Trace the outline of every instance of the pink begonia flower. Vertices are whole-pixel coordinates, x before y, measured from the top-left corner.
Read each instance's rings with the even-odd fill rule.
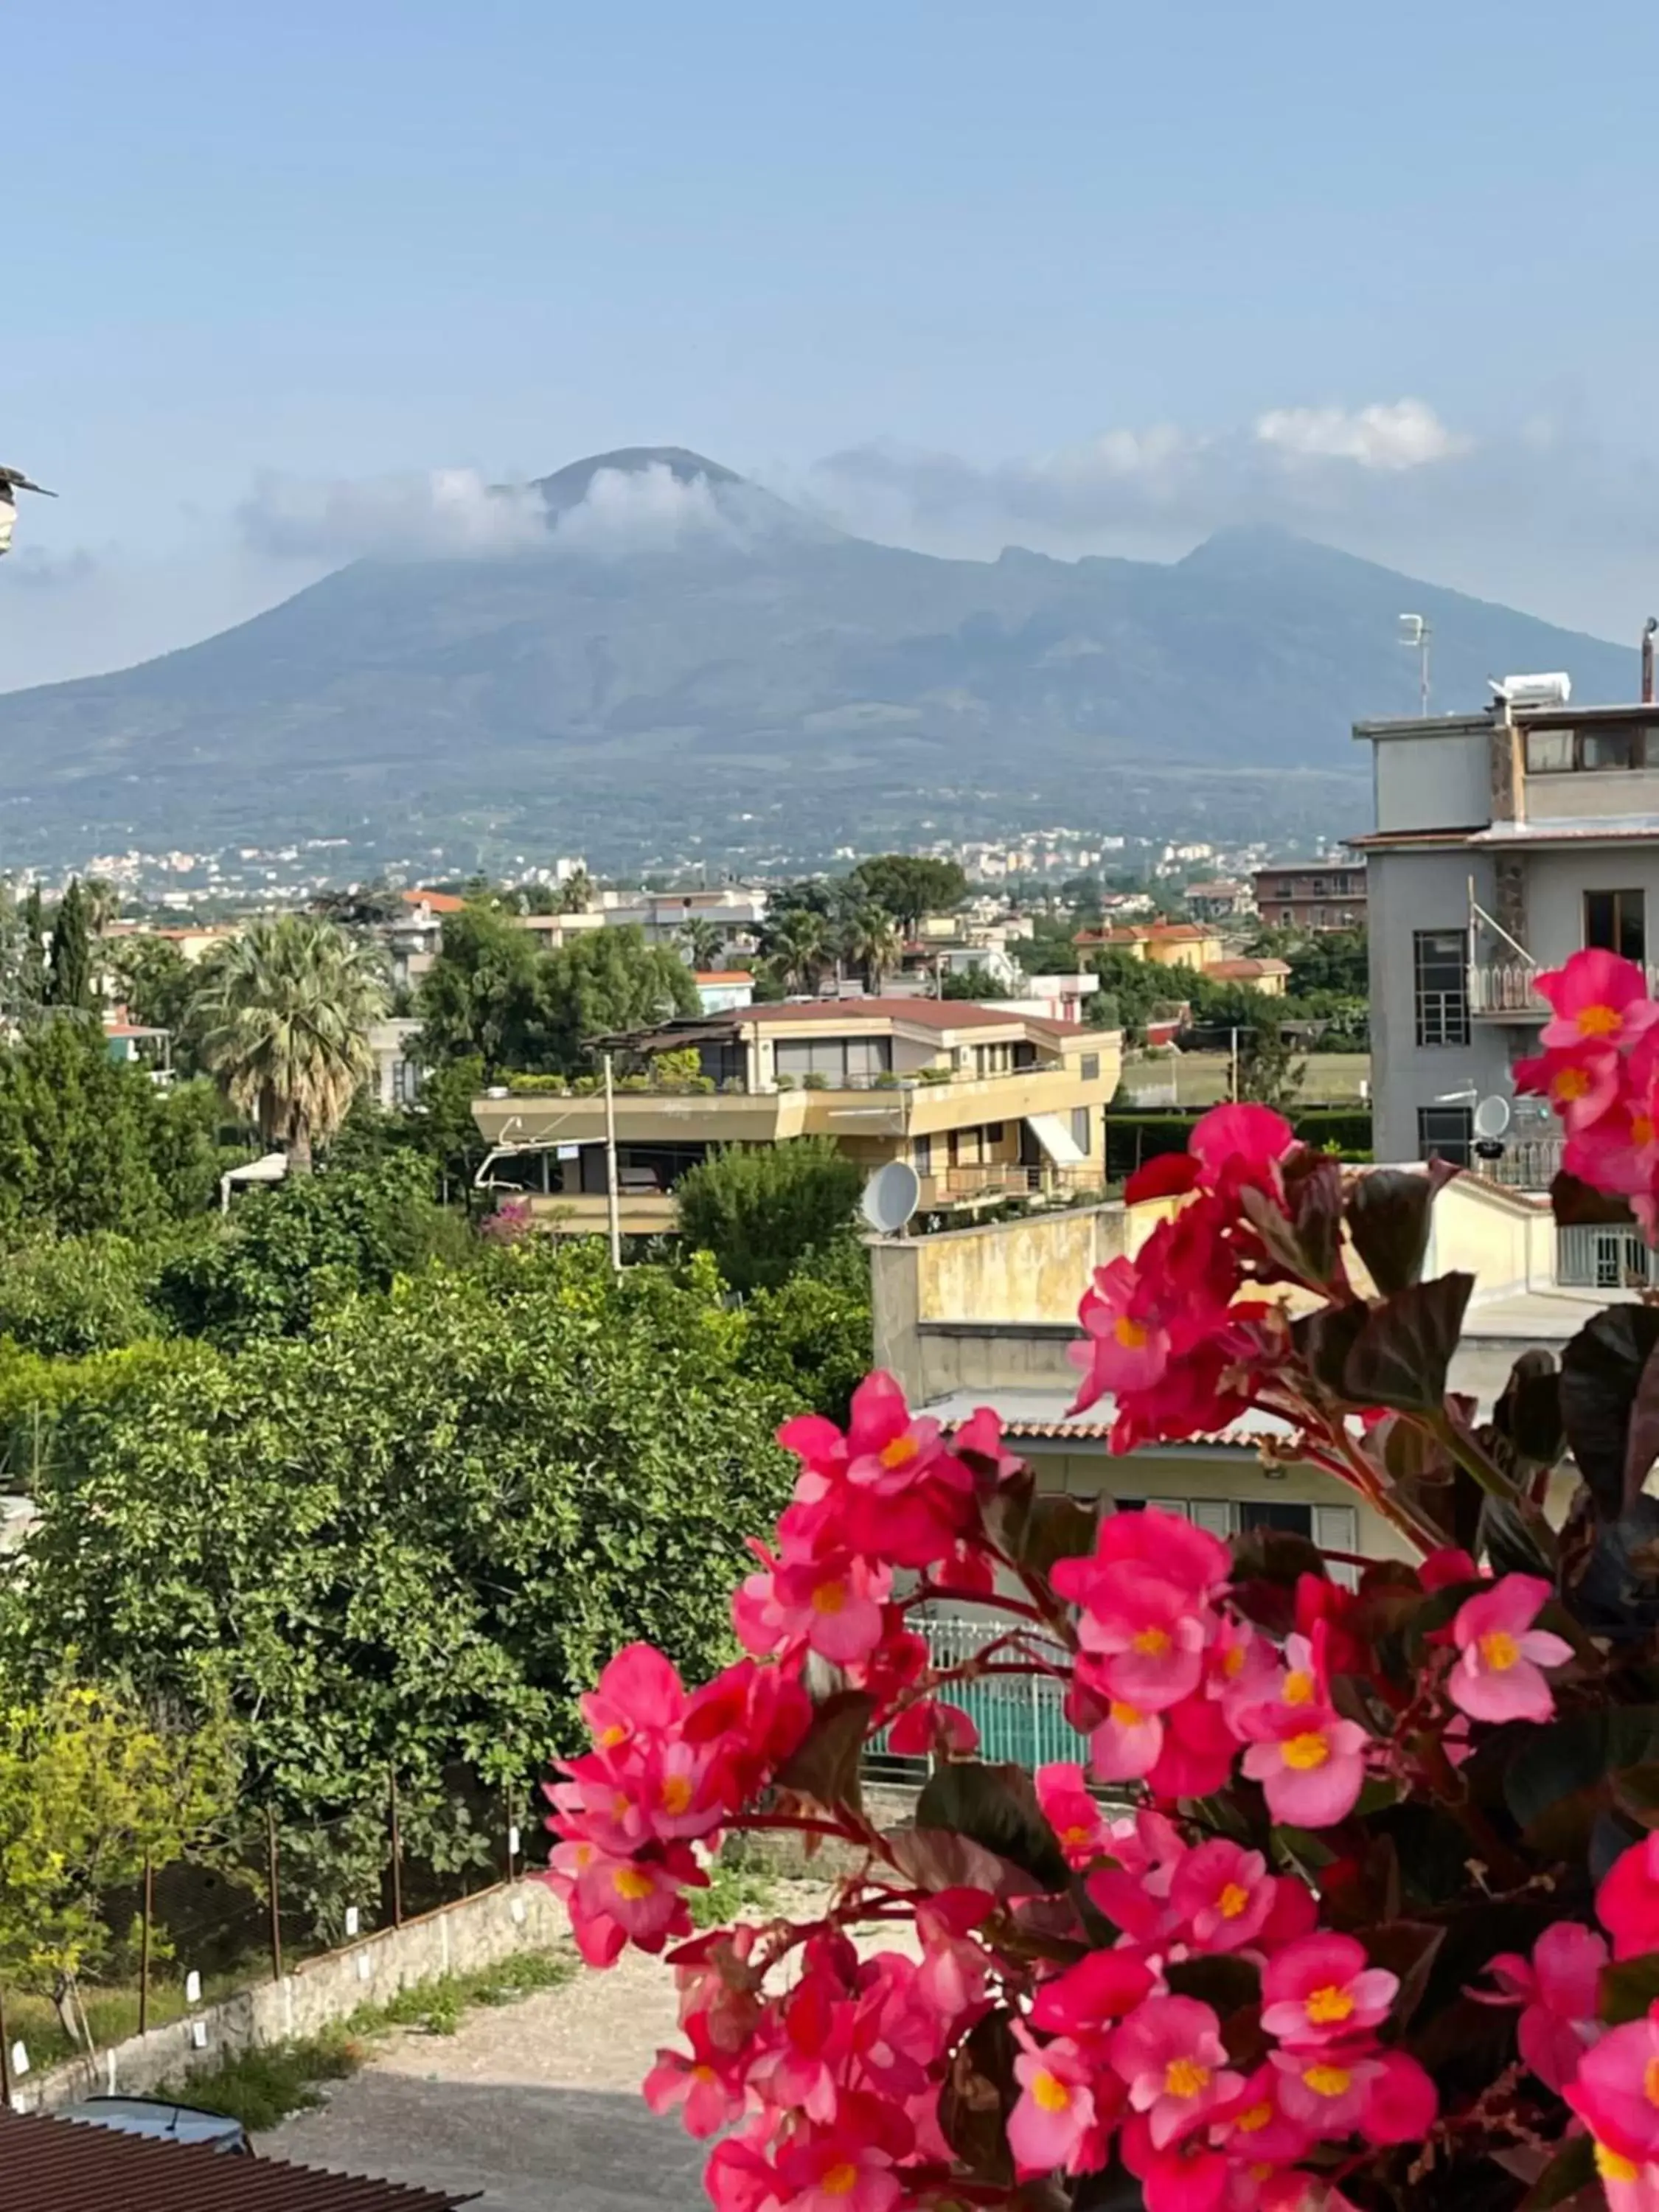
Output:
[[[1626,2158],[1603,2142],[1593,2142],[1594,2163],[1610,2212],[1659,2212],[1659,2163],[1640,2163]]]
[[[1145,1712],[1157,1712],[1190,1695],[1201,1680],[1205,1626],[1188,1594],[1177,1584],[1127,1561],[1109,1568],[1095,1578],[1079,1623],[1079,1638],[1085,1651],[1103,1660],[1099,1673],[1110,1696]]]
[[[1431,1594],[1466,1583],[1474,1583],[1481,1579],[1480,1570],[1470,1554],[1461,1548],[1443,1547],[1427,1555],[1419,1564],[1418,1570],[1419,1581],[1425,1591]]]
[[[1095,2103],[1091,2084],[1097,2068],[1077,2046],[1062,2038],[1039,2047],[1019,2022],[1015,2024],[1014,2035],[1024,2046],[1013,2066],[1022,2093],[1007,2121],[1008,2141],[1019,2177],[1071,2168],[1095,2124]]]
[[[1563,1169],[1595,1188],[1633,1197],[1651,1192],[1659,1168],[1659,1115],[1650,1090],[1626,1095],[1594,1121],[1575,1130],[1568,1138],[1562,1154]]]
[[[1613,1939],[1613,1957],[1620,1960],[1659,1949],[1659,1831],[1655,1831],[1620,1856],[1601,1882],[1595,1898],[1596,1916]]]
[[[1079,1307],[1079,1318],[1089,1341],[1067,1347],[1073,1364],[1088,1370],[1094,1395],[1152,1388],[1161,1379],[1170,1362],[1171,1346],[1169,1332],[1157,1319],[1136,1310],[1144,1293],[1141,1276],[1133,1261],[1121,1255],[1094,1272],[1092,1282]]]
[[[866,1658],[881,1641],[884,1624],[881,1607],[891,1579],[886,1569],[872,1567],[862,1556],[842,1554],[821,1559],[781,1560],[769,1571],[746,1577],[733,1600],[733,1619],[738,1637],[748,1650],[761,1657],[796,1641],[835,1664],[846,1665]]]
[[[1659,2159],[1659,2021],[1651,2016],[1611,2029],[1580,2059],[1576,2077],[1564,2090],[1565,2100],[1584,2122],[1595,2139],[1627,2160],[1641,2165]]]
[[[1146,2115],[1152,2148],[1159,2150],[1203,2124],[1216,2108],[1231,2101],[1241,2085],[1242,2076],[1228,2069],[1216,2014],[1210,2007],[1189,1997],[1150,1997],[1115,2031],[1109,2045],[1109,2063],[1127,2085],[1129,2106]]]
[[[1274,1821],[1316,1829],[1336,1825],[1352,1810],[1364,1783],[1367,1735],[1360,1726],[1322,1708],[1280,1708],[1240,1717],[1241,1732],[1255,1737],[1242,1762],[1244,1775],[1261,1783]]]
[[[1334,2045],[1321,2049],[1278,2049],[1269,2056],[1279,2075],[1279,2103],[1287,2118],[1307,2127],[1317,2138],[1340,2137],[1362,2130],[1374,2089],[1383,2074],[1380,2054],[1365,2048],[1356,2050]]]
[[[1659,1019],[1659,1007],[1649,999],[1644,969],[1634,963],[1597,947],[1572,954],[1561,969],[1536,975],[1534,988],[1553,1008],[1553,1017],[1541,1033],[1540,1042],[1546,1052],[1590,1043],[1617,1048],[1630,1045]]]
[[[1377,2054],[1382,2072],[1374,2081],[1360,2130],[1369,2142],[1381,2146],[1423,2141],[1438,2112],[1438,2094],[1434,2081],[1419,2063],[1401,2050],[1386,2049]]]
[[[1024,1471],[1027,1463],[1018,1455],[1006,1451],[1003,1443],[1003,1424],[994,1408],[981,1406],[953,1431],[952,1451],[955,1457],[981,1462],[994,1480],[1000,1485]]]
[[[1170,1905],[1186,1924],[1194,1947],[1205,1952],[1229,1951],[1252,1942],[1267,1920],[1274,1902],[1274,1888],[1261,1853],[1249,1851],[1226,1838],[1214,1838],[1191,1850],[1175,1869],[1170,1893]]]
[[[1215,2115],[1210,2139],[1231,2157],[1256,2165],[1289,2163],[1305,2154],[1314,2138],[1306,2125],[1287,2118],[1279,2100],[1280,2075],[1270,2063],[1264,2063],[1246,2079],[1232,2105]]]
[[[848,1481],[881,1496],[892,1496],[906,1488],[946,1452],[939,1422],[932,1418],[912,1419],[902,1387],[890,1373],[877,1370],[866,1376],[853,1394],[846,1440]]]
[[[702,2139],[718,2133],[743,2113],[748,2100],[741,2075],[731,2075],[721,2063],[724,2056],[710,2045],[706,2024],[699,2017],[687,2026],[693,2050],[688,2054],[669,2049],[659,2050],[656,2063],[646,2077],[641,2094],[649,2109],[660,2116],[680,2104],[684,2127],[694,2138]]]
[[[1065,2037],[1079,2045],[1097,2042],[1151,1995],[1155,1985],[1152,1970],[1130,1950],[1108,1949],[1091,1952],[1075,1964],[1039,1986],[1032,2005],[1031,2023],[1044,2033]]]
[[[1318,2174],[1293,2171],[1265,2179],[1255,2198],[1250,2212],[1356,2212],[1352,2202],[1334,2185]]]
[[[907,1707],[893,1722],[888,1734],[888,1748],[895,1756],[925,1756],[937,1750],[957,1755],[969,1753],[980,1744],[979,1730],[969,1715],[958,1705],[945,1701],[922,1698]]]
[[[1108,1826],[1100,1807],[1088,1791],[1082,1765],[1073,1762],[1049,1762],[1037,1768],[1033,1779],[1038,1802],[1071,1866],[1085,1867],[1108,1849]]]
[[[1182,1516],[1152,1505],[1137,1510],[1120,1509],[1103,1517],[1099,1525],[1092,1555],[1058,1561],[1053,1573],[1054,1586],[1060,1594],[1087,1608],[1094,1584],[1108,1570],[1127,1564],[1136,1565],[1182,1588],[1197,1604],[1206,1601],[1226,1585],[1231,1572],[1231,1554],[1225,1542]]]
[[[1508,2002],[1522,2006],[1516,2036],[1522,2057],[1546,2087],[1559,2094],[1575,2075],[1584,2051],[1604,2033],[1597,2016],[1599,1974],[1609,1956],[1605,1940],[1581,1923],[1563,1921],[1551,1925],[1538,1940],[1531,1962],[1516,1953],[1494,1956],[1488,1970],[1501,1986],[1501,1996],[1471,1991],[1485,2002]]]
[[[944,1891],[917,1905],[915,1919],[923,1954],[913,1983],[916,1994],[928,2008],[952,2023],[982,2000],[991,1961],[986,1951],[969,1938],[994,1909],[994,1900],[989,1892],[963,1887]]]
[[[1124,2125],[1117,2143],[1125,2167],[1139,2181],[1146,2212],[1219,2212],[1225,2203],[1233,2171],[1227,2159],[1197,2135],[1186,2136],[1162,2147],[1155,2143],[1146,2118],[1135,2114]]]
[[[1106,1717],[1090,1733],[1090,1767],[1096,1779],[1105,1783],[1145,1778],[1157,1763],[1164,1746],[1164,1729],[1161,1715],[1140,1711],[1134,1706],[1113,1698],[1108,1708]]]
[[[1212,1186],[1230,1176],[1277,1190],[1282,1188],[1279,1166],[1296,1141],[1291,1124],[1273,1110],[1256,1103],[1218,1105],[1200,1117],[1188,1137],[1188,1151],[1200,1163],[1202,1182]]]
[[[1361,1943],[1352,1937],[1337,1933],[1317,1933],[1291,1943],[1269,1959],[1262,1972],[1262,2028],[1279,2041],[1299,2048],[1343,2041],[1381,2024],[1400,1989],[1396,1975],[1371,1966]]]
[[[580,1709],[599,1750],[618,1748],[637,1733],[657,1735],[673,1729],[683,1715],[687,1698],[677,1671],[666,1656],[649,1644],[637,1641],[618,1651],[606,1664],[594,1689],[580,1698]]]
[[[1578,1044],[1515,1063],[1512,1072],[1513,1086],[1519,1094],[1545,1096],[1571,1135],[1578,1132],[1612,1109],[1620,1094],[1620,1063],[1617,1050],[1589,1040]]]
[[[1453,1636],[1460,1654],[1447,1682],[1451,1701],[1473,1718],[1492,1722],[1547,1720],[1554,1711],[1553,1695],[1540,1668],[1561,1665],[1573,1656],[1571,1646],[1559,1636],[1533,1627],[1537,1613],[1553,1595],[1553,1585],[1542,1577],[1510,1573],[1461,1606],[1453,1624]]]
[[[784,2192],[780,2197],[796,2212],[885,2212],[903,2200],[903,2183],[893,2171],[890,2154],[878,2146],[859,2142],[844,2142],[832,2134],[821,2140],[791,2144],[780,2154],[776,2166]]]
[[[1200,1693],[1184,1698],[1162,1714],[1163,1740],[1158,1759],[1145,1778],[1148,1790],[1159,1800],[1205,1797],[1221,1789],[1230,1778],[1240,1746],[1218,1700]]]

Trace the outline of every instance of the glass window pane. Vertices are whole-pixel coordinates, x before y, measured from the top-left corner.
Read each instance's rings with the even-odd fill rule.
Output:
[[[1547,774],[1567,772],[1573,768],[1574,744],[1573,733],[1571,730],[1534,730],[1528,732],[1526,739],[1526,765],[1528,774]]]

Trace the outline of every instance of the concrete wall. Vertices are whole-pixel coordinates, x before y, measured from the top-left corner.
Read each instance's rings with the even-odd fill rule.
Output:
[[[1525,856],[1528,950],[1542,967],[1557,965],[1584,945],[1583,895],[1586,890],[1640,890],[1645,893],[1649,961],[1659,957],[1659,842],[1596,849],[1577,847],[1560,851],[1533,851]],[[1581,780],[1563,776],[1553,781],[1565,782]],[[1649,781],[1627,775],[1621,781]],[[1607,779],[1594,777],[1583,780],[1601,782]]]
[[[489,1965],[515,1952],[547,1949],[568,1934],[565,1912],[541,1881],[520,1880],[369,1936],[349,1948],[305,1962],[290,1973],[102,2052],[15,2083],[13,2105],[18,2111],[48,2110],[94,2094],[146,2094],[160,2085],[215,2066],[239,2049],[313,2035],[364,2006],[385,2003],[402,1989]],[[206,2028],[205,2048],[194,2045],[197,2027]]]
[[[1474,732],[1439,737],[1382,739],[1373,745],[1376,827],[1384,830],[1468,827],[1486,824],[1491,817],[1491,736],[1485,726]]]
[[[1382,851],[1370,857],[1370,949],[1375,1158],[1382,1162],[1407,1162],[1419,1157],[1417,1111],[1445,1093],[1474,1087],[1479,1095],[1509,1091],[1509,1033],[1502,1024],[1473,1023],[1468,1045],[1425,1048],[1417,1045],[1413,935],[1418,930],[1468,932],[1469,877],[1474,875],[1475,898],[1490,912],[1494,900],[1492,859],[1463,852]]]

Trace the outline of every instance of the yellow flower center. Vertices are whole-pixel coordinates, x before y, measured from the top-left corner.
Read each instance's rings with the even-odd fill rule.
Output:
[[[683,1814],[690,1804],[695,1791],[690,1778],[682,1775],[669,1775],[664,1778],[659,1793],[663,1808],[672,1816]]]
[[[690,2079],[700,2084],[709,2084],[718,2080],[714,2068],[706,2063],[698,2063],[690,2069]]]
[[[915,1437],[907,1431],[892,1439],[881,1450],[878,1455],[881,1465],[886,1469],[892,1470],[906,1466],[919,1455],[920,1447]]]
[[[629,1731],[623,1723],[615,1723],[605,1729],[596,1739],[597,1747],[605,1749],[613,1747],[627,1740]]]
[[[1221,1664],[1221,1671],[1228,1679],[1236,1678],[1243,1670],[1245,1661],[1245,1651],[1243,1644],[1235,1644],[1229,1647],[1224,1655]]]
[[[1349,2069],[1333,2063],[1320,2062],[1306,2069],[1303,2076],[1305,2086],[1317,2096],[1334,2098],[1345,2094],[1351,2087],[1352,2077]]]
[[[1327,1762],[1330,1755],[1330,1748],[1327,1737],[1322,1732],[1310,1731],[1297,1735],[1284,1742],[1280,1750],[1284,1764],[1293,1771],[1302,1772],[1316,1770]]]
[[[1636,1147],[1647,1147],[1654,1141],[1655,1126],[1652,1118],[1644,1113],[1638,1111],[1632,1115],[1631,1128],[1632,1141]]]
[[[1507,1632],[1499,1630],[1488,1632],[1479,1638],[1480,1655],[1486,1668],[1493,1672],[1508,1671],[1516,1665],[1522,1656],[1518,1641]]]
[[[1072,2093],[1068,2085],[1044,2069],[1036,2074],[1031,2085],[1033,2099],[1041,2110],[1052,2113],[1066,2111],[1072,2101]]]
[[[844,1608],[848,1595],[846,1585],[840,1582],[830,1582],[814,1587],[810,1601],[814,1611],[822,1615],[836,1615]]]
[[[652,1875],[637,1867],[626,1866],[617,1869],[613,1876],[613,1887],[617,1895],[627,1901],[641,1901],[653,1895],[655,1886]]]
[[[1117,1726],[1126,1729],[1137,1728],[1144,1724],[1146,1715],[1132,1705],[1115,1700],[1109,1705],[1110,1720]]]
[[[1649,2101],[1659,2106],[1659,2058],[1650,2059],[1644,2070],[1644,2092]]]
[[[1578,1067],[1567,1067],[1559,1071],[1553,1080],[1552,1090],[1556,1100],[1571,1101],[1585,1096],[1590,1089],[1590,1079],[1587,1071]]]
[[[1164,2081],[1165,2094],[1182,2099],[1190,2099],[1197,2096],[1208,2086],[1211,2078],[1210,2070],[1192,2058],[1178,2057],[1170,2062],[1166,2067]]]
[[[1293,1670],[1285,1676],[1281,1698],[1285,1704],[1298,1707],[1313,1702],[1316,1692],[1316,1683],[1313,1675],[1305,1670]]]
[[[1263,2100],[1238,2116],[1235,2125],[1240,2131],[1249,2133],[1258,2132],[1268,2124],[1273,2115],[1273,2106],[1270,2100]]]
[[[829,2168],[823,2176],[819,2185],[822,2193],[836,2198],[850,2195],[857,2186],[859,2178],[857,2167],[850,2161],[842,2161]]]
[[[1310,2023],[1323,2026],[1337,2024],[1346,2021],[1355,2010],[1355,1999],[1349,1990],[1334,1985],[1327,1985],[1310,1993],[1304,2008]]]
[[[1575,1018],[1581,1034],[1589,1036],[1604,1036],[1616,1033],[1622,1027],[1622,1018],[1619,1011],[1608,1005],[1597,1003],[1581,1009]]]
[[[1145,1326],[1127,1314],[1118,1317],[1114,1325],[1114,1334],[1119,1345],[1126,1349],[1134,1350],[1143,1348],[1147,1340],[1148,1332]]]
[[[1133,1648],[1138,1654],[1149,1656],[1162,1656],[1170,1647],[1171,1639],[1168,1632],[1161,1627],[1153,1626],[1145,1629],[1135,1635],[1133,1640]]]
[[[1250,1900],[1249,1892],[1237,1883],[1229,1883],[1221,1891],[1217,1902],[1218,1909],[1224,1918],[1231,1920],[1239,1917],[1248,1909]]]
[[[1074,1848],[1079,1848],[1093,1840],[1093,1829],[1075,1824],[1061,1832],[1060,1841],[1066,1845]]]
[[[1598,2173],[1603,2180],[1620,2184],[1634,2184],[1640,2177],[1638,2165],[1598,2141],[1594,2146],[1594,2160]]]

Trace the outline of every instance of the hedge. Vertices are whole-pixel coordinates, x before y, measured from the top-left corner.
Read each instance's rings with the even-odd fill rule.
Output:
[[[1106,1115],[1107,1177],[1111,1182],[1123,1180],[1144,1162],[1165,1153],[1184,1152],[1199,1114],[1121,1112],[1113,1109]],[[1370,1157],[1374,1139],[1370,1110],[1344,1108],[1306,1108],[1292,1118],[1296,1134],[1305,1143],[1346,1156]]]

